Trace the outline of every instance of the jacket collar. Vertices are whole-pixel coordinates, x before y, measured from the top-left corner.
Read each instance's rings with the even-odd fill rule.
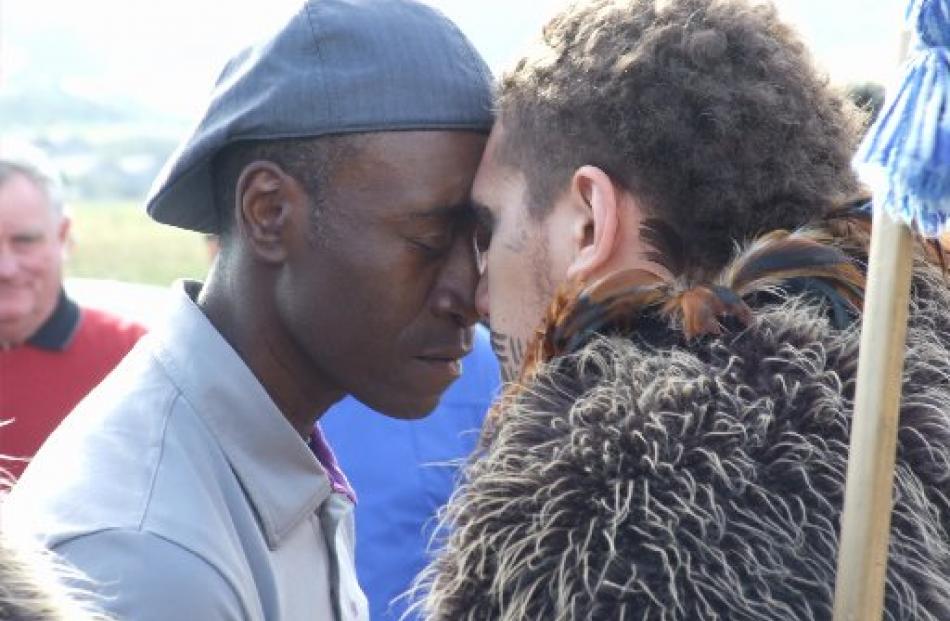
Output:
[[[65,291],[61,290],[55,307],[51,315],[44,323],[25,343],[37,348],[49,351],[63,351],[68,347],[77,331],[80,320],[80,309],[78,305],[66,296]]]
[[[155,354],[188,403],[216,438],[260,519],[265,538],[272,549],[302,520],[316,511],[331,494],[331,485],[326,473],[307,444],[284,417],[253,373],[215,328],[194,301],[201,289],[201,282],[185,281],[176,284],[167,322],[155,332]]]

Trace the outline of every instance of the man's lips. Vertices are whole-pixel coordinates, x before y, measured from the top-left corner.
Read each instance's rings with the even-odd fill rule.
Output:
[[[437,375],[435,376],[439,378],[439,383],[449,382],[461,375],[462,367],[461,358],[468,354],[471,349],[463,349],[456,348],[449,350],[428,351],[414,358]]]
[[[461,349],[460,347],[455,349],[432,351],[428,351],[415,357],[419,359],[436,362],[446,362],[457,361],[460,359],[465,357],[471,350],[470,348]]]

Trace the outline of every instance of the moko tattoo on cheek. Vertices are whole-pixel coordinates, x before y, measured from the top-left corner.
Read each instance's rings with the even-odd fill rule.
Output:
[[[516,380],[520,372],[525,357],[526,347],[525,341],[494,330],[490,330],[490,338],[492,348],[499,360],[501,369],[502,380],[507,383]]]

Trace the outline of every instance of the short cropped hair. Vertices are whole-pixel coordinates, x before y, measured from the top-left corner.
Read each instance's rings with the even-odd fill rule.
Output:
[[[277,165],[301,184],[308,194],[313,206],[313,220],[314,230],[319,230],[319,215],[328,195],[333,175],[339,166],[357,155],[360,151],[364,134],[347,134],[310,138],[301,138],[263,141],[241,141],[225,147],[215,157],[212,167],[215,207],[219,217],[221,238],[225,241],[233,231],[236,184],[243,170],[254,161],[268,161]]]
[[[38,148],[29,144],[4,141],[0,146],[0,186],[19,174],[26,177],[46,195],[50,208],[57,217],[62,216],[64,212],[64,190],[62,181],[59,171],[48,156]]]
[[[775,228],[795,228],[851,198],[859,191],[849,163],[861,128],[860,114],[814,67],[808,51],[792,29],[780,21],[773,5],[751,0],[589,0],[570,7],[547,24],[540,43],[500,80],[498,106],[505,136],[500,147],[500,160],[524,171],[534,214],[541,218],[557,196],[565,190],[574,170],[585,164],[597,165],[636,196],[651,216],[663,220],[682,236],[687,265],[704,272],[724,266],[738,243]]]

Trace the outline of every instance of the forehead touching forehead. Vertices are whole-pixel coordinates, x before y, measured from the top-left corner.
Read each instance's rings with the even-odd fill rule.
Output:
[[[471,193],[473,181],[486,139],[485,133],[466,131],[427,131],[381,132],[367,135],[358,154],[345,166],[338,167],[333,177],[330,192],[342,211],[350,212],[350,219],[370,218],[397,221],[412,220],[420,224],[425,221],[446,223],[459,218],[469,220],[471,215]]]
[[[484,146],[485,136],[483,132],[444,130],[419,130],[415,131],[384,131],[362,134],[360,148],[346,166],[338,166],[333,179],[337,183],[347,181],[369,185],[376,185],[395,182],[404,182],[408,190],[427,194],[432,187],[457,189],[462,184],[468,192]]]

